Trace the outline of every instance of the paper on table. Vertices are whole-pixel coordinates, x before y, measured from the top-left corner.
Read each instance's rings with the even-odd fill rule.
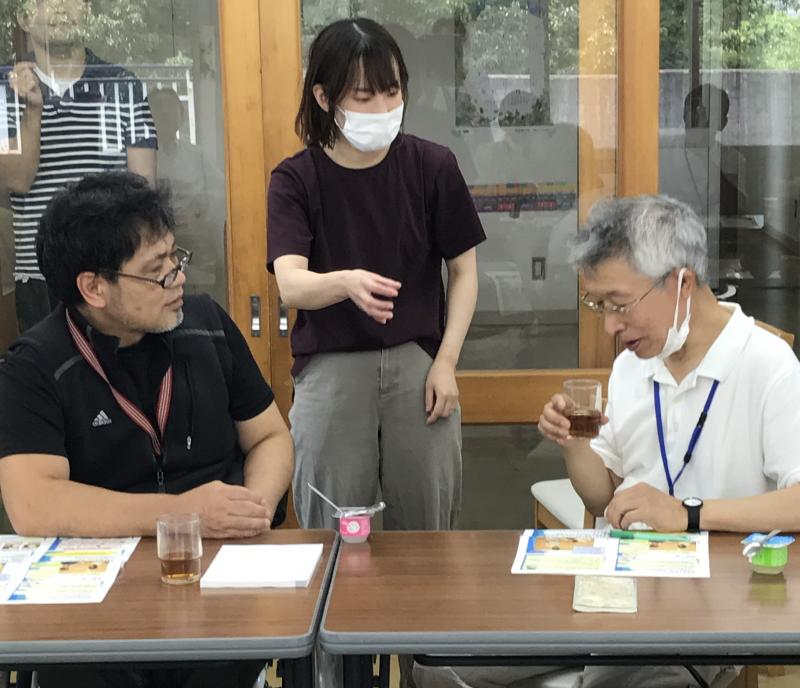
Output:
[[[9,604],[54,604],[97,603],[102,602],[115,580],[122,563],[122,558],[108,558],[70,560],[45,554],[38,560],[30,564],[23,579],[4,603]]]
[[[139,541],[139,537],[129,538],[39,538],[38,546],[35,538],[0,539],[0,565],[0,604],[51,604],[98,603],[102,601],[113,584],[121,567],[131,555]],[[34,552],[31,557],[17,559],[9,558],[15,552]]]
[[[35,559],[42,555],[53,541],[53,538],[35,537],[29,537],[14,535],[0,535],[0,560],[16,559],[14,560],[24,559],[28,560]]]
[[[573,599],[573,610],[581,612],[612,612],[633,613],[637,611],[637,588],[636,579],[626,577],[586,575],[576,575]]]
[[[580,574],[658,577],[704,578],[710,576],[707,532],[674,534],[644,533],[625,538],[610,537],[607,530],[526,530],[520,538],[516,556],[510,572],[518,574],[538,573],[543,574],[572,575]]]
[[[127,562],[140,541],[140,537],[112,538],[71,538],[59,537],[52,543],[47,552],[52,557],[66,557],[73,559],[121,558],[123,563]]]
[[[307,587],[312,577],[322,554],[323,544],[272,545],[223,545],[202,578],[200,584],[201,588],[256,587]]]

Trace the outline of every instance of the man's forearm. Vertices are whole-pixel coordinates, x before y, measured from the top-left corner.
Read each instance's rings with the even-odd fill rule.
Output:
[[[564,446],[564,455],[568,474],[574,488],[581,498],[589,511],[595,516],[602,517],[605,509],[614,495],[615,486],[608,469],[598,454],[593,451],[589,443],[581,440],[571,440],[568,446]]]
[[[290,486],[293,474],[294,466],[293,442],[290,434],[287,432],[264,439],[249,452],[246,458],[244,469],[244,485],[264,498],[270,517],[274,516],[275,510],[280,500]]]
[[[127,147],[127,166],[129,171],[140,175],[146,178],[150,184],[154,186],[156,182],[156,170],[157,164],[156,149],[147,148]]]
[[[800,530],[800,484],[791,487],[754,496],[736,499],[722,499],[705,501],[700,511],[700,527],[704,530],[732,531],[736,532],[749,531],[768,531],[776,528],[794,532]]]
[[[180,496],[163,494],[138,494],[124,493],[57,478],[42,478],[29,485],[24,495],[4,495],[11,522],[18,534],[32,536],[51,536],[55,535],[97,537],[148,536],[155,534],[156,518],[163,513],[180,510]]]
[[[21,147],[21,153],[0,155],[0,175],[4,185],[11,191],[17,193],[27,193],[30,189],[36,176],[39,164],[40,151],[41,110],[30,105],[26,110],[21,122],[20,130],[17,134],[16,143]]]

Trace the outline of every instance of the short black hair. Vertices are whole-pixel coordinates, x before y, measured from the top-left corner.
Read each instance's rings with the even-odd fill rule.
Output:
[[[51,291],[67,306],[80,304],[83,300],[75,280],[82,271],[103,274],[112,280],[123,263],[133,257],[143,240],[156,241],[169,232],[174,231],[175,221],[168,187],[153,188],[144,177],[133,173],[116,171],[90,175],[58,192],[51,200],[41,219],[36,242],[36,248],[39,265]]]
[[[338,134],[335,118],[335,107],[351,89],[358,85],[363,72],[364,85],[378,94],[399,87],[403,96],[403,100],[407,102],[408,73],[402,54],[397,43],[388,31],[375,21],[365,18],[355,18],[336,21],[323,28],[314,40],[310,48],[307,68],[300,105],[295,124],[296,132],[306,146],[333,147]],[[317,84],[321,85],[330,105],[327,113],[318,106],[312,88]]]
[[[727,123],[727,119],[730,108],[730,98],[725,90],[709,83],[705,83],[695,87],[686,95],[684,103],[684,121],[686,128],[709,127],[708,115],[710,110],[710,101],[712,97],[719,97],[720,103],[719,120],[720,118],[719,130],[723,129]],[[707,115],[705,121],[701,120],[699,113],[701,105]]]

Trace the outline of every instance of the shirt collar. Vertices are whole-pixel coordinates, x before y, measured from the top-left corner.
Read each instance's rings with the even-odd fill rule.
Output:
[[[740,355],[745,346],[754,327],[754,319],[745,315],[738,304],[728,303],[720,303],[719,305],[731,312],[731,317],[696,368],[689,376],[694,377],[700,376],[721,381],[729,375],[736,365]],[[661,383],[674,383],[672,376],[667,369],[663,361],[656,357],[640,360],[642,378],[652,378]]]
[[[36,63],[35,56],[31,52],[27,55],[26,60],[35,64],[37,73],[40,77],[40,81],[45,90],[46,96],[60,100],[69,94],[70,90],[84,82],[88,82],[90,88],[96,88],[99,81],[109,81],[120,78],[122,69],[101,59],[89,49],[85,48],[85,56],[84,69],[80,77],[68,85],[64,94],[57,93],[53,88],[56,84],[52,83],[50,77]]]
[[[68,307],[69,313],[78,328],[87,338],[104,368],[115,363],[117,354],[120,347],[119,338],[101,332],[92,326],[76,307]],[[146,334],[144,338],[154,338],[160,341],[171,356],[172,350],[172,341],[171,332],[160,334]]]

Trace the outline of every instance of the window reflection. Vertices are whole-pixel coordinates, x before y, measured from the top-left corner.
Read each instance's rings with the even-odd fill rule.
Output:
[[[170,184],[176,216],[176,239],[178,244],[191,246],[195,256],[191,269],[191,289],[205,292],[213,291],[224,282],[224,267],[218,257],[218,249],[226,213],[223,172],[194,140],[186,105],[173,87],[161,87],[150,91],[148,100],[159,135],[158,180]]]
[[[14,288],[18,323],[22,331],[45,316],[53,305],[39,270],[34,247],[38,222],[50,198],[64,185],[94,172],[127,168],[152,180],[168,182],[174,189],[181,241],[194,250],[197,260],[188,274],[190,291],[206,291],[225,302],[223,234],[225,209],[221,110],[218,65],[218,23],[216,2],[209,0],[10,0],[0,11],[0,53],[4,66],[0,67],[0,208],[0,223],[13,224],[13,246],[0,244],[0,284],[4,294]]]
[[[792,104],[800,88],[797,78],[800,61],[795,38],[800,31],[800,19],[790,3],[746,3],[729,0],[705,0],[689,4],[672,0],[661,0],[661,24],[660,190],[690,204],[705,222],[708,233],[711,280],[721,297],[738,302],[749,315],[796,334],[800,326],[798,276],[800,237],[800,159],[797,155],[799,142]]]

